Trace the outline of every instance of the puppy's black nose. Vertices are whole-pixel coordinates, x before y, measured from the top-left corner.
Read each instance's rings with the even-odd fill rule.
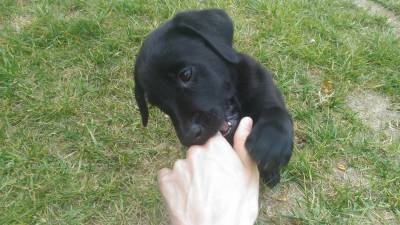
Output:
[[[195,144],[202,144],[202,129],[200,125],[195,123],[193,124],[192,124],[184,136],[184,144],[189,146]]]
[[[197,124],[193,124],[189,130],[188,135],[190,139],[196,140],[200,139],[201,135],[201,127]]]

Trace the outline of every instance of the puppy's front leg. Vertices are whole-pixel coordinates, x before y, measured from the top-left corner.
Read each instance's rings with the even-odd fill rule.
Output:
[[[241,61],[237,67],[238,74],[238,94],[241,106],[243,116],[250,116],[254,121],[254,125],[251,133],[246,142],[246,146],[251,156],[257,163],[262,177],[267,184],[271,187],[275,186],[280,180],[280,169],[287,164],[292,154],[293,142],[293,126],[291,117],[286,109],[283,97],[274,82],[270,73],[254,60],[245,54],[241,54]]]
[[[274,187],[280,180],[280,169],[287,164],[292,154],[293,142],[293,129],[291,117],[286,111],[278,107],[263,110],[259,118],[255,123],[251,133],[246,142],[246,146],[252,158],[256,161],[259,168],[260,174],[269,187]]]

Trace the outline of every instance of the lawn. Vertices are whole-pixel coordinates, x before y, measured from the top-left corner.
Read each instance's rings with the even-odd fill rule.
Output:
[[[400,15],[400,1],[398,0],[373,0],[376,1],[378,3],[379,3],[391,10],[393,10],[396,14]]]
[[[400,41],[384,17],[372,16],[345,0],[331,1],[319,0],[283,1],[267,0],[231,1],[227,0],[207,1],[186,0],[182,1],[164,0],[46,0],[28,1],[2,0],[0,8],[0,224],[168,224],[166,212],[156,181],[156,171],[185,156],[184,149],[177,140],[170,121],[153,106],[148,128],[142,128],[137,106],[133,99],[134,84],[132,74],[134,60],[142,41],[148,33],[177,12],[185,9],[217,7],[226,9],[235,22],[235,48],[253,56],[275,73],[274,78],[284,94],[296,126],[296,144],[292,160],[284,171],[281,184],[272,190],[262,184],[258,224],[400,224]]]

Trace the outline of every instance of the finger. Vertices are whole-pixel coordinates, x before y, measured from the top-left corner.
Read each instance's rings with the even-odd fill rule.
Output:
[[[158,171],[158,177],[157,175],[159,185],[161,186],[163,184],[167,182],[171,179],[172,170],[168,168],[164,168]]]
[[[200,155],[204,154],[204,150],[205,151],[203,147],[198,145],[194,145],[192,146],[188,149],[188,150],[186,154],[186,159],[188,162],[189,164],[192,161],[196,160]]]
[[[169,210],[170,210],[176,207],[179,203],[179,195],[177,195],[177,188],[175,184],[175,180],[173,172],[173,170],[166,168],[162,168],[158,173],[158,181],[160,189],[160,190]]]
[[[171,195],[173,192],[173,181],[172,183],[173,178],[172,174],[172,170],[168,168],[164,168],[158,171],[158,181],[161,193],[162,193],[164,197]]]
[[[173,171],[178,172],[179,172],[185,169],[186,165],[186,161],[183,159],[179,159],[174,163],[173,170]]]
[[[224,138],[220,132],[218,131],[215,135],[208,139],[208,141],[203,145],[206,147],[211,146],[209,145],[214,145],[216,143],[220,142],[220,140],[224,139]]]
[[[205,151],[208,156],[213,158],[218,161],[225,161],[236,157],[233,150],[231,145],[229,143],[222,135],[219,131],[217,134],[210,138],[204,146],[205,147]]]
[[[206,147],[206,151],[210,152],[217,151],[218,153],[222,153],[224,154],[228,152],[229,154],[230,152],[228,151],[232,148],[228,141],[224,138],[220,132],[216,132],[218,133],[212,137],[208,140],[204,146]]]
[[[174,178],[174,182],[176,187],[181,189],[182,192],[184,192],[189,185],[191,180],[190,175],[189,168],[187,160],[180,159],[175,162],[173,168],[172,175]]]
[[[196,145],[197,146],[191,146],[187,152],[186,161],[187,159],[188,169],[190,174],[193,175],[193,173],[202,169],[202,166],[204,166],[204,157],[206,153],[205,147]]]
[[[234,148],[242,162],[247,166],[252,164],[253,162],[251,159],[245,146],[245,142],[251,131],[253,123],[252,119],[249,117],[245,117],[241,119],[241,120],[234,136]]]

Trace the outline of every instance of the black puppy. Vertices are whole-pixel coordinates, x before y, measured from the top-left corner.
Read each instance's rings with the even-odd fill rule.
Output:
[[[142,46],[136,61],[135,72],[135,95],[141,114],[143,125],[146,126],[148,121],[148,111],[146,99],[170,116],[181,143],[187,146],[204,143],[219,131],[231,142],[236,128],[241,117],[250,116],[254,121],[254,126],[251,133],[246,142],[246,146],[252,158],[257,162],[261,175],[270,187],[280,182],[280,169],[287,164],[291,156],[293,144],[293,127],[291,117],[286,109],[282,95],[275,85],[270,74],[258,63],[247,55],[236,52],[232,47],[233,31],[233,24],[229,17],[224,11],[217,9],[208,10],[189,11],[180,13],[154,31],[147,37]]]

